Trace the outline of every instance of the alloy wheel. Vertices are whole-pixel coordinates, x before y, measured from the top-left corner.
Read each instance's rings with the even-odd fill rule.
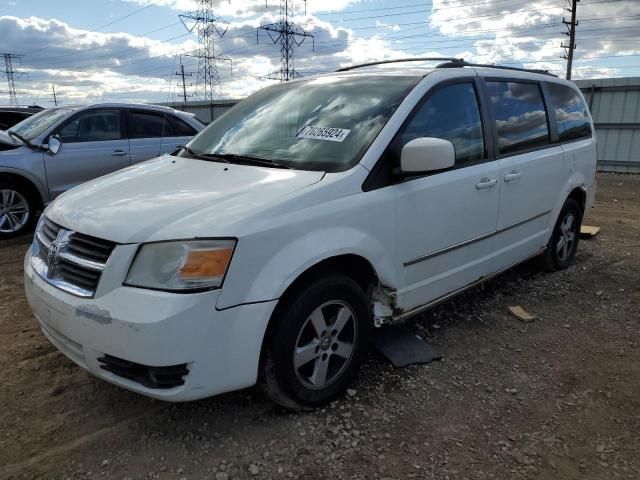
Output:
[[[307,388],[314,390],[325,388],[339,378],[349,364],[355,349],[357,338],[357,321],[354,311],[347,303],[335,300],[327,302],[316,308],[304,322],[297,338],[293,355],[294,370],[299,381]]]
[[[19,231],[28,223],[30,214],[27,200],[20,192],[10,189],[2,189],[0,192],[0,233],[13,233]]]
[[[572,213],[567,213],[560,225],[560,235],[556,246],[556,250],[559,260],[562,262],[566,261],[572,253],[575,245],[576,235],[577,235],[576,228],[578,223]]]

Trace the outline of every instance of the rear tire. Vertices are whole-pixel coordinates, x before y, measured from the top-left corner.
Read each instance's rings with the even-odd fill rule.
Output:
[[[570,198],[566,200],[559,215],[550,239],[546,249],[540,258],[541,266],[549,271],[555,271],[565,269],[571,264],[577,250],[583,213],[578,203],[574,199]]]
[[[273,401],[291,410],[308,410],[326,404],[342,394],[355,377],[366,355],[373,323],[366,295],[355,281],[343,274],[329,273],[328,275],[309,283],[301,288],[278,309],[267,343],[262,372],[267,393]]]
[[[38,204],[36,198],[30,190],[19,184],[15,184],[4,181],[0,181],[0,240],[7,239],[19,236],[31,231],[35,223]]]

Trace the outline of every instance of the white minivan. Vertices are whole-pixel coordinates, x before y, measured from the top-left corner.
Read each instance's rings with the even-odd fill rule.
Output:
[[[456,58],[432,68],[355,66],[337,72],[267,87],[241,102],[199,134],[182,149],[89,182],[61,195],[44,210],[24,265],[27,297],[40,327],[51,342],[77,364],[109,382],[154,398],[172,401],[192,400],[262,383],[274,401],[293,409],[316,407],[340,395],[354,378],[366,353],[373,327],[400,321],[534,256],[551,270],[567,268],[575,254],[582,215],[592,204],[595,190],[596,144],[592,120],[582,95],[574,84],[545,73],[470,64]]]

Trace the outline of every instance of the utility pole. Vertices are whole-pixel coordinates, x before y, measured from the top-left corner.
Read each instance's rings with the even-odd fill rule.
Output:
[[[181,77],[182,78],[182,82],[181,86],[183,91],[183,100],[186,104],[187,98],[186,87],[185,76],[192,76],[192,72],[187,73],[186,74],[184,70],[184,66],[181,62],[180,71],[181,72],[176,72],[175,75],[177,75]]]
[[[281,67],[279,72],[275,72],[267,76],[267,78],[280,80],[282,82],[290,80],[301,76],[294,68],[294,46],[300,46],[304,42],[306,38],[311,38],[314,43],[314,36],[289,20],[293,12],[293,0],[280,0],[280,21],[277,23],[259,26],[256,32],[257,44],[259,41],[259,33],[261,30],[266,31],[274,44],[280,42],[281,48]],[[306,0],[305,2],[305,11],[306,9]]]
[[[15,58],[15,60],[21,60],[21,56],[10,53],[2,53],[4,58],[5,66],[5,73],[7,81],[8,87],[8,92],[11,105],[17,105],[17,98],[16,94],[14,78],[20,72],[14,71],[12,62]]]
[[[567,26],[567,32],[562,32],[569,37],[569,44],[567,45],[561,44],[561,47],[565,49],[566,54],[561,57],[567,60],[566,80],[571,80],[572,74],[572,67],[574,52],[576,45],[575,41],[576,29],[579,23],[576,18],[577,14],[577,3],[581,0],[567,0],[569,4],[570,8],[565,9],[571,13],[571,20],[568,22],[563,18],[562,22]]]
[[[187,14],[179,15],[180,20],[188,31],[197,30],[198,34],[199,50],[189,55],[199,59],[194,96],[202,100],[212,100],[217,96],[222,96],[221,85],[216,60],[231,61],[229,57],[217,55],[214,42],[216,37],[223,37],[228,28],[228,22],[213,13],[213,0],[198,0],[198,10]],[[193,22],[190,27],[185,21]]]
[[[56,85],[52,84],[52,90],[53,100],[54,106],[58,106],[56,93],[55,90],[55,86]]]

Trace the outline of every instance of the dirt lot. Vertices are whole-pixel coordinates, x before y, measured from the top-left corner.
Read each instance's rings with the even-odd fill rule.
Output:
[[[594,239],[581,242],[574,266],[563,272],[548,275],[526,264],[410,322],[411,327],[424,336],[446,356],[442,362],[396,370],[372,354],[351,394],[323,410],[307,414],[292,414],[272,405],[258,388],[187,404],[163,404],[128,392],[91,377],[55,350],[43,337],[29,311],[22,288],[22,257],[29,239],[17,240],[0,245],[0,478],[87,478],[234,479],[238,478],[370,479],[374,478],[465,479],[500,478],[575,479],[640,479],[640,176],[601,174],[597,204],[584,223],[600,225],[603,231]],[[506,314],[508,305],[521,305],[538,319],[525,324]]]

